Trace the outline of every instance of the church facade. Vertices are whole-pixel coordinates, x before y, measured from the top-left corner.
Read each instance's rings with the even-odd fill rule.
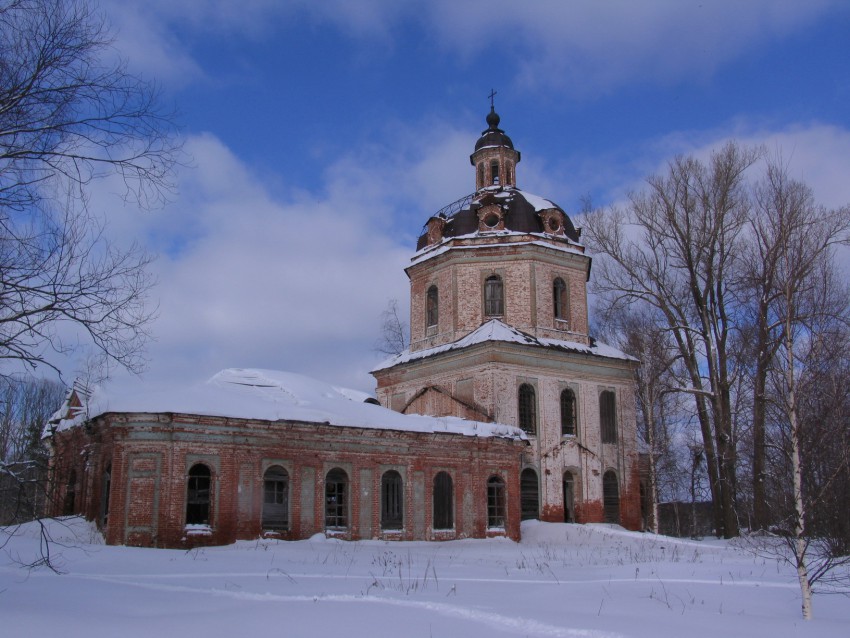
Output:
[[[556,203],[518,189],[515,170],[522,156],[499,125],[501,120],[492,107],[487,122],[470,158],[476,191],[446,207],[428,219],[406,272],[410,281],[410,348],[373,369],[380,404],[405,414],[449,415],[514,425],[524,430],[531,444],[522,453],[519,485],[515,486],[522,517],[550,521],[619,523],[632,530],[644,527],[633,382],[637,360],[594,340],[589,334],[587,286],[592,263],[569,216]]]
[[[125,395],[76,386],[44,431],[51,447],[52,515],[81,514],[97,522],[108,543],[181,548],[267,537],[296,540],[320,533],[346,539],[439,540],[501,536],[519,540],[522,518],[559,522],[608,522],[639,530],[643,524],[633,383],[637,361],[589,336],[587,289],[591,263],[572,220],[557,204],[517,188],[516,167],[520,158],[493,108],[471,156],[476,191],[428,218],[409,266],[411,323],[410,348],[375,368],[378,400],[284,371],[227,369],[200,386],[155,390],[143,387]]]

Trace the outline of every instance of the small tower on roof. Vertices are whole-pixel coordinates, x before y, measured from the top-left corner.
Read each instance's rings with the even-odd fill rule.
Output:
[[[515,150],[512,141],[499,126],[501,117],[496,113],[494,106],[494,98],[496,91],[490,93],[491,109],[486,118],[488,128],[484,130],[476,143],[474,151],[470,158],[471,164],[476,167],[476,190],[491,186],[516,186],[515,166],[521,159],[521,153]]]

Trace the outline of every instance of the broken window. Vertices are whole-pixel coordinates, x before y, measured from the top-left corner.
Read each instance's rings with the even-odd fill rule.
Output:
[[[497,275],[490,275],[485,281],[484,293],[485,307],[485,315],[489,317],[499,317],[504,315],[504,298],[503,283],[501,277]]]
[[[268,468],[263,477],[263,495],[262,528],[268,530],[285,530],[289,528],[288,522],[289,504],[289,477],[287,471],[281,466],[275,465]]]
[[[613,471],[609,470],[603,475],[603,498],[604,520],[607,523],[620,524],[619,498],[619,492],[617,476]]]
[[[433,529],[437,530],[454,529],[453,510],[453,482],[451,477],[446,471],[441,471],[435,475],[433,483]]]
[[[576,406],[576,398],[572,389],[566,388],[561,393],[560,398],[561,420],[561,432],[562,436],[574,436],[576,433],[577,413]]]
[[[186,514],[186,524],[209,524],[210,516],[210,500],[211,474],[210,470],[206,465],[199,463],[191,467],[188,476]]]
[[[506,516],[505,509],[506,499],[504,482],[499,476],[493,476],[488,479],[487,486],[487,528],[504,528]]]
[[[525,383],[519,386],[518,395],[518,418],[520,428],[527,433],[534,435],[536,432],[536,400],[534,387]]]
[[[343,530],[348,528],[348,478],[346,472],[338,467],[328,472],[325,482],[325,528],[331,530]]]
[[[532,468],[527,468],[522,471],[520,479],[521,520],[539,519],[539,486],[537,473]]]
[[[617,443],[616,408],[616,399],[613,391],[607,390],[600,393],[599,400],[600,423],[602,443]]]
[[[399,530],[403,528],[403,483],[401,475],[396,470],[389,470],[383,474],[381,482],[381,528],[387,530]]]

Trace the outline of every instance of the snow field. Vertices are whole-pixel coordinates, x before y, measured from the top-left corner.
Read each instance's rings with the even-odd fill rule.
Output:
[[[585,636],[595,638],[622,636],[685,637],[748,636],[850,636],[850,602],[845,596],[815,596],[815,621],[806,624],[800,617],[799,593],[792,569],[776,561],[756,557],[729,542],[684,540],[629,532],[609,526],[523,523],[521,544],[503,539],[450,541],[442,543],[365,541],[344,542],[319,535],[303,542],[259,541],[187,551],[104,546],[98,532],[78,517],[48,522],[57,574],[47,568],[25,569],[19,565],[37,560],[39,548],[38,526],[32,523],[12,531],[0,560],[0,614],[3,635],[120,636],[249,636],[256,632],[276,632],[288,636],[431,636],[475,638],[486,636]]]

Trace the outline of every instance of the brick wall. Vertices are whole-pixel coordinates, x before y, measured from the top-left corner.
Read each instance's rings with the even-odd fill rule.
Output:
[[[274,535],[289,539],[305,538],[324,530],[325,477],[334,467],[344,470],[348,478],[348,529],[334,534],[343,538],[436,539],[479,537],[496,534],[519,539],[519,508],[511,493],[519,481],[519,459],[525,442],[503,439],[365,429],[285,422],[269,423],[184,415],[134,415],[112,414],[97,419],[88,429],[80,427],[53,435],[54,472],[61,487],[73,465],[79,467],[81,457],[90,468],[85,476],[93,476],[109,463],[112,467],[109,517],[103,526],[108,544],[173,547],[229,543],[239,539],[252,539],[262,535],[263,474],[272,465],[282,466],[289,474],[289,528]],[[197,462],[211,470],[210,526],[193,535],[185,529],[188,469]],[[389,468],[402,475],[404,524],[402,531],[381,530],[381,476]],[[433,477],[441,470],[453,477],[455,530],[432,531]],[[508,497],[505,530],[487,530],[486,482],[495,473],[506,481]],[[88,487],[77,494],[76,512],[101,522],[102,494],[99,488]],[[55,508],[61,507],[61,498],[54,500]]]

